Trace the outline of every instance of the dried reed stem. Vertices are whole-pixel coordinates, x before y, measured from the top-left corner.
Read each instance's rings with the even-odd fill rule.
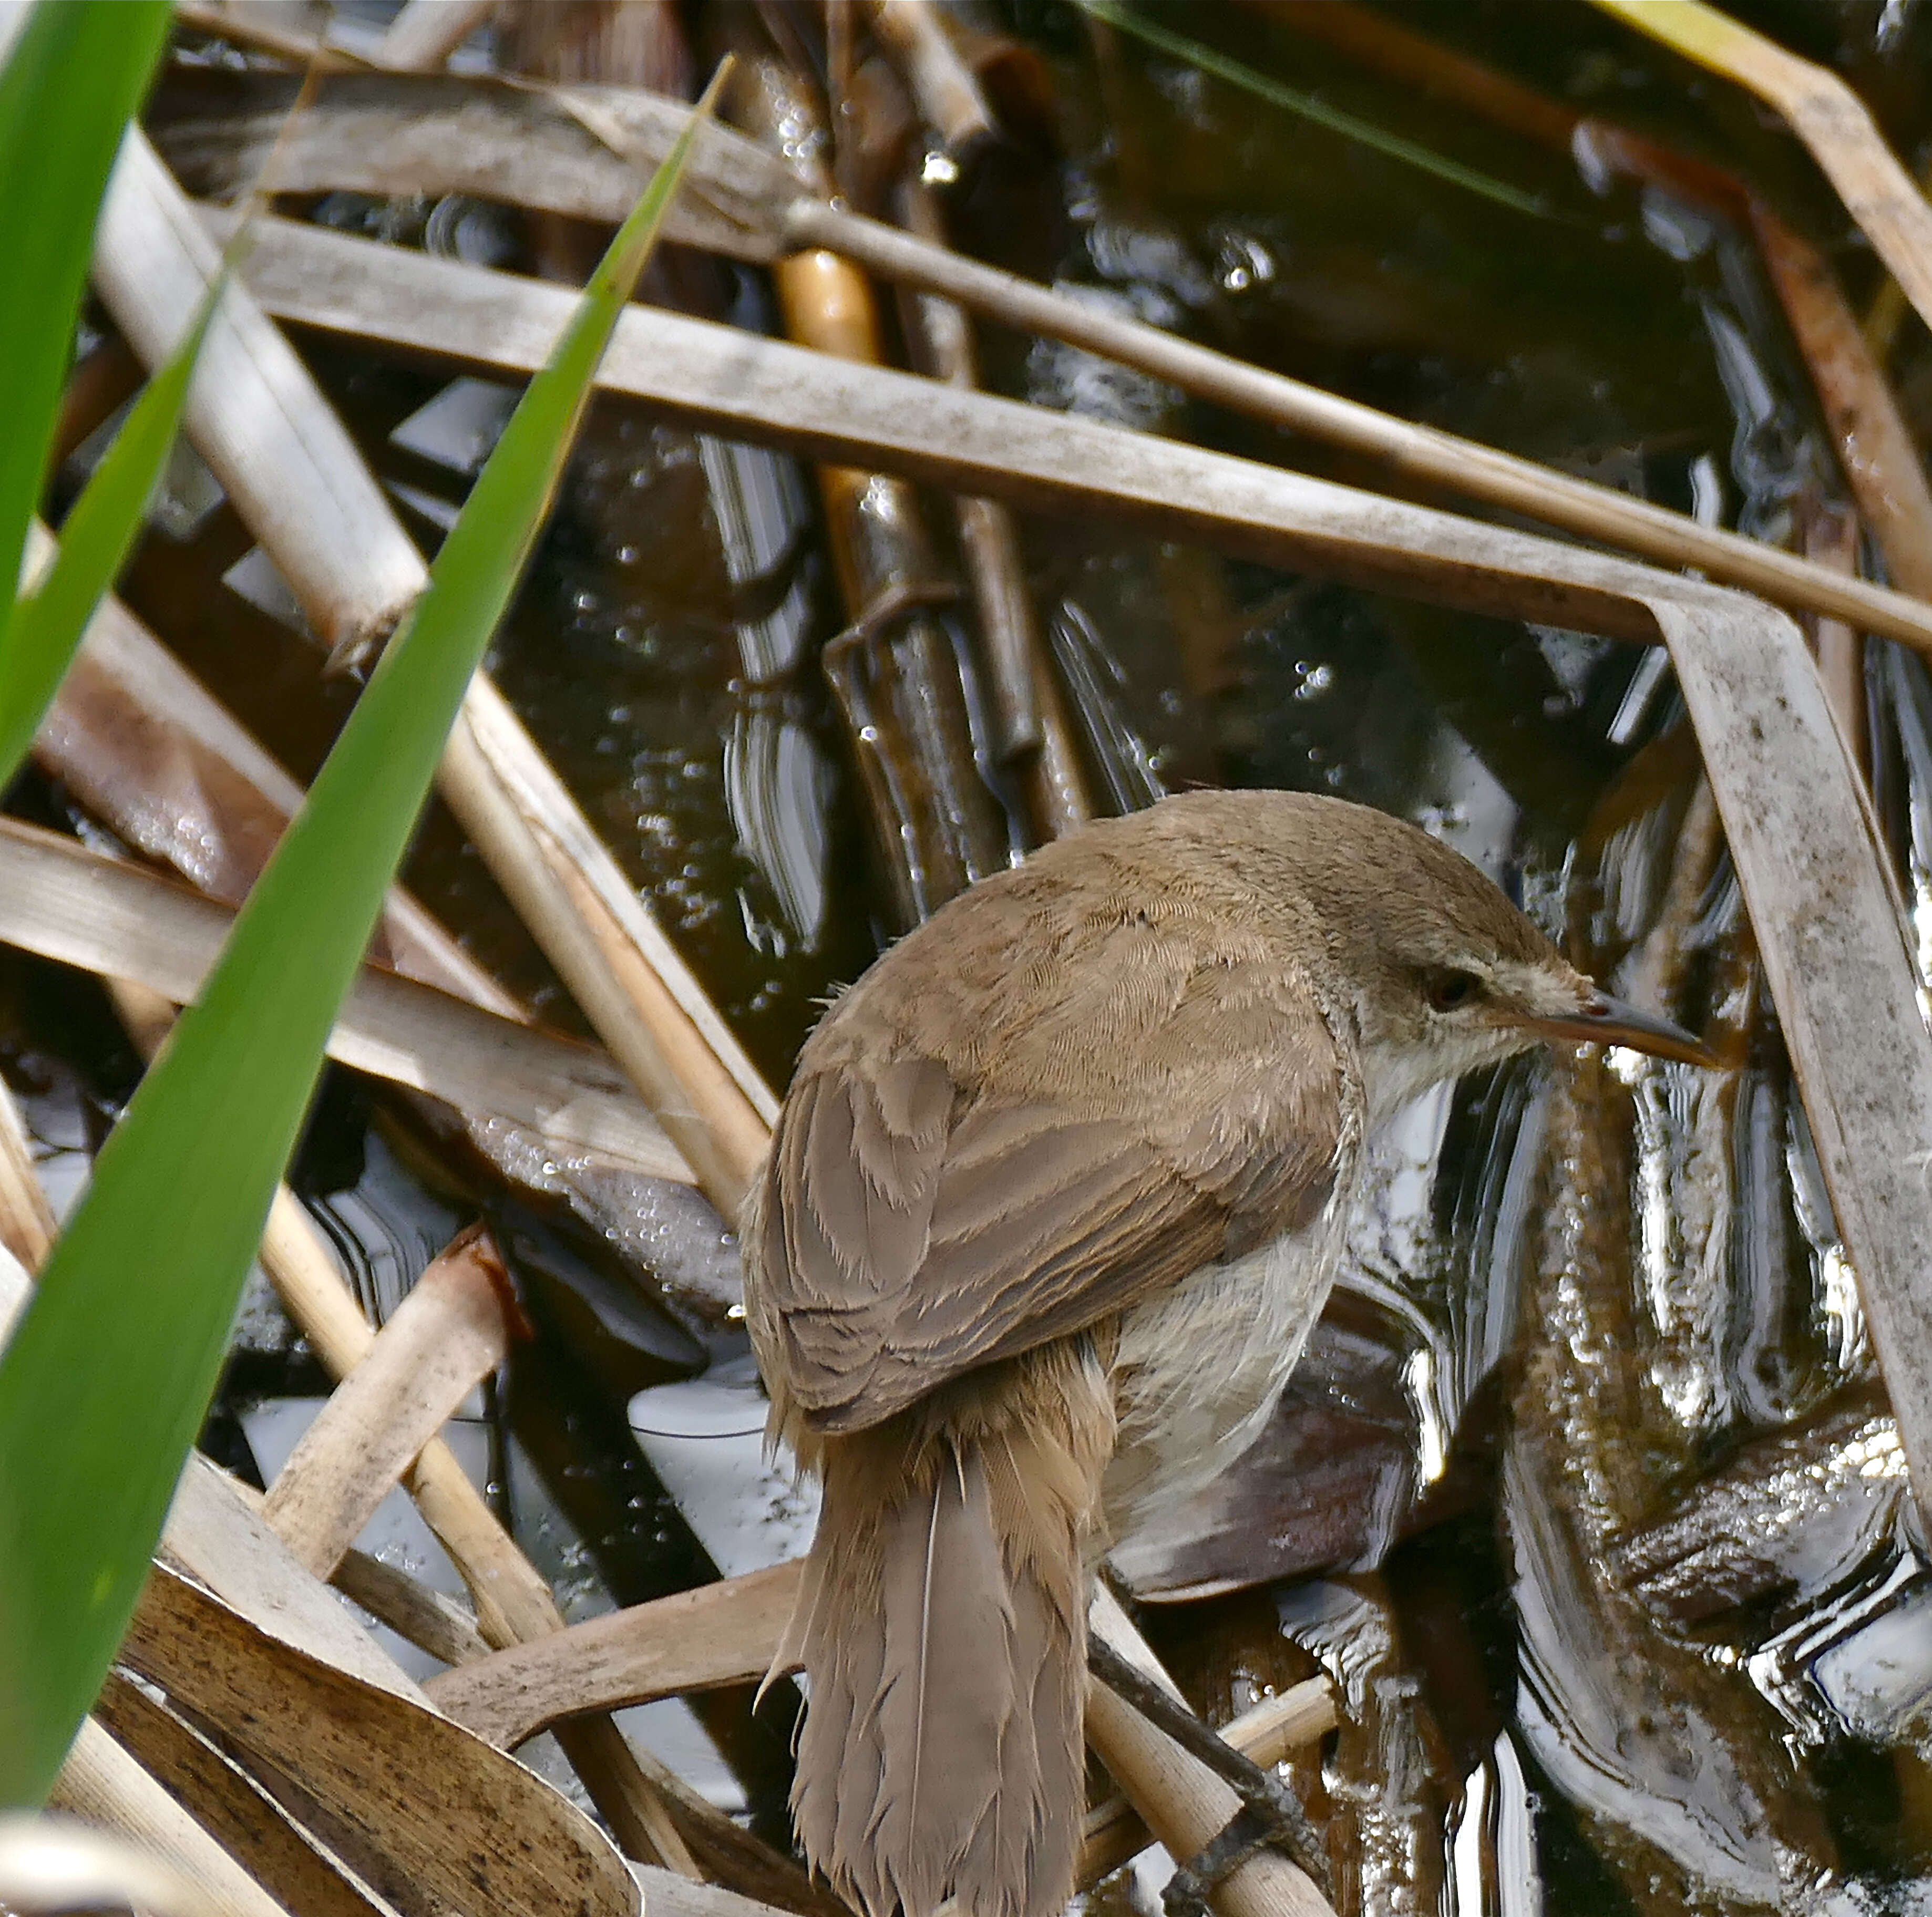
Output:
[[[871,14],[874,31],[900,68],[923,116],[954,155],[963,155],[996,136],[998,126],[976,76],[956,49],[932,0],[874,0]]]
[[[1241,1808],[1232,1787],[1180,1748],[1112,1692],[1097,1684],[1089,1688],[1086,1724],[1090,1744],[1151,1831],[1178,1860],[1192,1857],[1212,1840]],[[1210,1892],[1210,1901],[1221,1917],[1335,1917],[1332,1909],[1308,1876],[1286,1857],[1264,1850],[1241,1864]],[[1172,1691],[1174,1686],[1122,1609],[1104,1588],[1096,1593],[1091,1626],[1113,1648]]]
[[[430,70],[441,67],[478,27],[485,23],[495,10],[496,0],[407,0],[386,30],[376,49],[376,59],[381,64],[403,70]]]
[[[1066,704],[1024,578],[1017,524],[1010,511],[999,502],[969,495],[954,496],[961,551],[978,615],[1002,756],[1020,775],[1032,826],[1042,841],[1063,836],[1094,815],[1092,798],[1069,722]],[[934,375],[956,389],[977,390],[980,379],[969,320],[958,304],[932,294],[919,294],[908,302],[911,324]],[[944,239],[943,217],[934,192],[917,179],[906,181],[902,203],[907,225],[922,238],[938,244]]]

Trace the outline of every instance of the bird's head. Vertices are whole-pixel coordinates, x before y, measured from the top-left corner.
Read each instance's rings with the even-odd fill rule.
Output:
[[[1333,975],[1348,982],[1372,1116],[1379,1120],[1430,1085],[1546,1042],[1596,1042],[1708,1066],[1717,1062],[1705,1046],[1672,1022],[1613,997],[1568,962],[1550,939],[1474,865],[1416,826],[1372,810],[1329,803],[1309,824],[1296,860],[1296,876],[1335,960]]]

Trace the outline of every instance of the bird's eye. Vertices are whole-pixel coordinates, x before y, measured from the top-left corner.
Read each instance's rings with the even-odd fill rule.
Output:
[[[1431,1010],[1445,1013],[1467,1003],[1479,994],[1481,982],[1474,974],[1460,969],[1444,969],[1430,974],[1425,983],[1425,998]]]

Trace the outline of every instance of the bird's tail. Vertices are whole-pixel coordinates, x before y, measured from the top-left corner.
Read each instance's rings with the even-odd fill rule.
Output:
[[[825,1440],[822,1516],[781,1660],[802,1663],[809,1691],[792,1801],[796,1823],[809,1860],[865,1917],[926,1917],[953,1894],[974,1917],[1056,1917],[1072,1894],[1083,1798],[1086,1587],[1102,1472],[1113,1442],[1112,1396],[1097,1366],[1080,1348],[1063,1344],[981,1373],[946,1405],[929,1400],[874,1430]]]

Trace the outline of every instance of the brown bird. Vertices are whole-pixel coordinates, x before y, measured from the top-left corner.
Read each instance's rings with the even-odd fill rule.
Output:
[[[805,1047],[743,1228],[748,1318],[780,1434],[824,1484],[820,1524],[778,1669],[802,1662],[809,1687],[792,1806],[808,1857],[867,1917],[926,1917],[950,1894],[974,1917],[1052,1917],[1072,1893],[1082,1802],[1086,1613],[1092,1567],[1144,1511],[1201,1488],[1259,1435],[1329,1290],[1372,1130],[1426,1087],[1546,1040],[1600,1040],[1702,1060],[1694,1039],[1596,990],[1475,867],[1406,822],[1333,799],[1255,790],[1190,794],[1080,831],[956,898],[890,951],[837,1001]]]

